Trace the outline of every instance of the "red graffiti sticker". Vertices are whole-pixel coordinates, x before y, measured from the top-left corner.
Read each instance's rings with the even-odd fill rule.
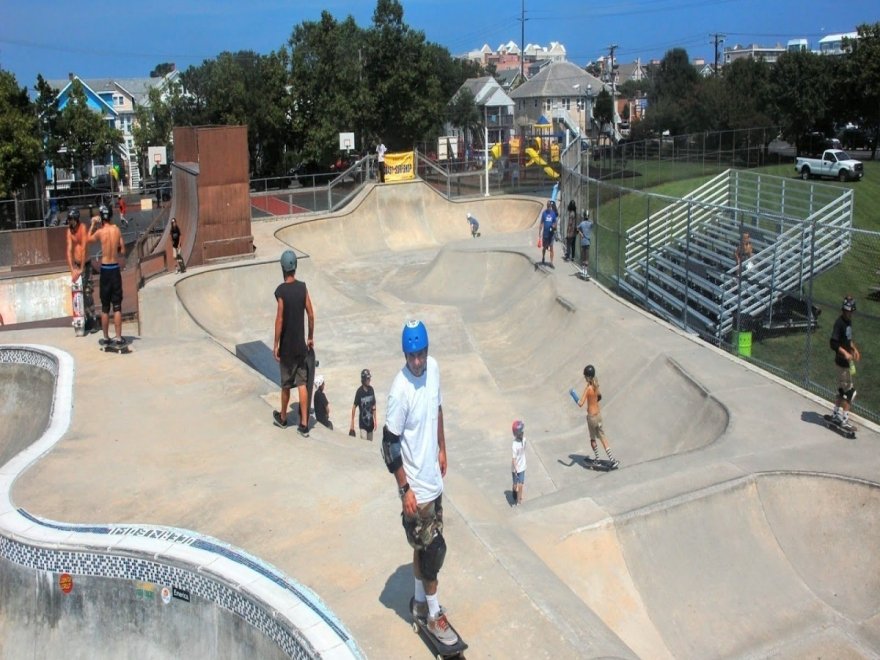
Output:
[[[63,593],[67,594],[71,592],[73,587],[73,580],[71,575],[67,573],[62,573],[59,578],[59,585]]]

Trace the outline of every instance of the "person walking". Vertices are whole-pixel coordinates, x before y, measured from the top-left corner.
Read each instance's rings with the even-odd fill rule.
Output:
[[[513,440],[512,445],[512,460],[511,465],[513,488],[513,505],[517,506],[522,503],[526,466],[524,431],[524,423],[520,420],[515,420],[512,425]]]
[[[351,418],[349,435],[354,437],[355,412],[359,410],[358,419],[360,437],[372,441],[374,432],[377,428],[376,399],[374,389],[371,385],[371,373],[368,368],[361,371],[361,384],[355,393],[351,413]]]
[[[855,428],[849,420],[849,412],[856,394],[853,377],[856,372],[856,363],[861,360],[861,355],[853,337],[852,316],[856,309],[856,301],[848,294],[842,302],[841,313],[834,323],[830,340],[830,348],[835,352],[835,364],[838,370],[838,392],[831,420],[847,432],[854,432]]]
[[[539,236],[541,241],[542,253],[541,265],[545,265],[545,254],[549,248],[550,258],[549,267],[556,268],[553,264],[554,252],[553,242],[557,226],[558,215],[553,209],[553,200],[547,202],[546,209],[542,212],[539,225]]]
[[[575,244],[577,233],[577,208],[575,200],[571,199],[568,205],[567,210],[566,238],[565,249],[565,261],[573,261],[575,258]]]
[[[597,444],[597,440],[600,440],[608,457],[609,465],[612,469],[618,467],[619,463],[613,455],[604,432],[602,418],[599,406],[601,395],[594,365],[587,365],[584,369],[583,373],[586,383],[584,391],[577,404],[580,408],[587,404],[587,423],[591,446],[594,453],[596,462],[600,461]],[[577,397],[573,389],[572,396]]]
[[[386,422],[383,428],[382,453],[387,469],[394,476],[402,504],[401,517],[407,540],[413,549],[414,595],[409,604],[412,616],[426,622],[428,631],[444,646],[453,646],[460,640],[448,622],[445,609],[439,605],[438,588],[438,574],[444,562],[446,547],[443,531],[442,497],[447,466],[447,456],[443,417],[440,372],[436,360],[428,355],[429,343],[427,330],[423,322],[413,320],[404,325],[401,338],[405,364],[393,379],[387,399]]]
[[[577,231],[580,237],[581,255],[581,267],[585,277],[589,278],[589,254],[590,250],[593,225],[587,210],[584,210],[581,221],[578,226]]]
[[[376,148],[377,164],[379,179],[379,183],[385,183],[385,176],[386,172],[385,167],[385,156],[387,149],[380,137]]]
[[[102,204],[98,210],[98,214],[91,219],[88,242],[99,242],[101,246],[101,263],[99,285],[102,312],[101,322],[104,344],[110,344],[109,329],[109,314],[112,306],[115,334],[114,342],[118,346],[125,346],[125,341],[122,335],[122,322],[121,307],[123,296],[121,269],[118,259],[125,256],[125,247],[120,230],[113,222],[112,208]]]
[[[297,387],[300,411],[298,431],[301,436],[309,437],[308,371],[307,360],[308,353],[314,349],[315,314],[306,284],[296,279],[297,258],[293,250],[285,250],[280,259],[284,280],[274,291],[277,304],[276,317],[274,327],[274,342],[273,353],[280,366],[281,411],[273,411],[274,424],[284,429],[288,424],[288,410],[291,388]],[[304,335],[304,324],[306,315],[308,323],[307,336]]]

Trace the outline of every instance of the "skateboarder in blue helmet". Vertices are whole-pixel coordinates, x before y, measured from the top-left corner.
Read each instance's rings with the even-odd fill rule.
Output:
[[[855,428],[849,419],[849,412],[856,393],[853,377],[856,372],[856,363],[860,361],[861,355],[853,337],[852,320],[853,315],[856,310],[856,302],[852,296],[848,295],[843,300],[841,306],[841,314],[835,321],[830,339],[830,348],[835,352],[835,365],[838,371],[838,393],[831,418],[832,422],[848,433],[855,433]]]
[[[382,454],[387,468],[394,476],[402,504],[401,516],[407,540],[413,549],[414,595],[410,602],[411,614],[442,647],[455,647],[461,641],[449,622],[438,598],[438,574],[444,562],[446,547],[443,531],[442,498],[447,461],[439,367],[435,359],[428,355],[429,342],[427,329],[420,320],[406,321],[401,334],[401,345],[406,362],[393,379],[388,396],[382,442]]]

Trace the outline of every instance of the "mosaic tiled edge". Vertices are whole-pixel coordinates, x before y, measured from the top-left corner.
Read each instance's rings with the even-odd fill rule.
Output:
[[[118,524],[92,525],[60,523],[39,518],[22,509],[16,509],[18,516],[48,532],[63,534],[70,548],[66,549],[55,540],[50,548],[16,539],[0,526],[0,556],[20,565],[39,571],[131,580],[183,589],[236,614],[279,646],[289,657],[297,659],[319,658],[320,654],[302,633],[269,613],[257,599],[222,581],[196,571],[131,554],[131,550],[115,553],[108,547],[105,552],[94,552],[84,548],[95,544],[78,540],[77,535],[106,535],[110,537],[125,536],[159,540],[220,556],[237,563],[290,593],[290,605],[303,604],[310,608],[345,646],[354,659],[362,656],[355,642],[315,594],[259,559],[210,537],[186,530],[168,527]],[[56,399],[53,403],[53,416],[58,400],[58,377],[61,370],[59,355],[72,364],[70,356],[50,347],[21,345],[17,346],[0,346],[0,363],[26,364],[49,371],[56,380]],[[42,453],[35,452],[34,461]],[[69,386],[73,379],[65,379]]]

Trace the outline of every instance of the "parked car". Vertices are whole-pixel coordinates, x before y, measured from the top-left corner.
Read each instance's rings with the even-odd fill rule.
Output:
[[[836,178],[841,181],[854,180],[860,180],[864,174],[863,164],[859,161],[851,158],[847,152],[837,149],[826,149],[820,158],[808,158],[800,157],[796,159],[795,169],[803,180],[807,180],[812,177],[819,177]]]

